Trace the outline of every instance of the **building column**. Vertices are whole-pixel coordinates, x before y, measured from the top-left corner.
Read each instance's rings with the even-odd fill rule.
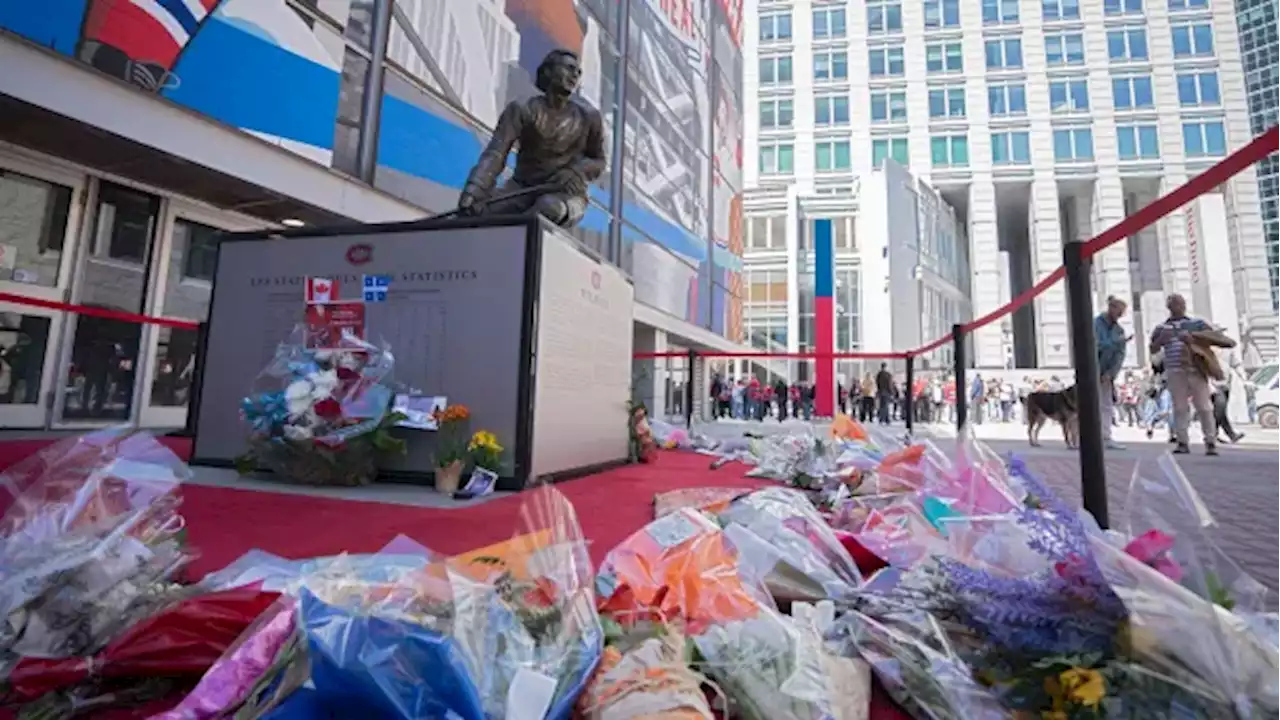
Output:
[[[1177,292],[1190,300],[1192,287],[1191,280],[1187,223],[1188,209],[1184,207],[1169,214],[1162,220],[1156,223],[1161,251],[1162,277],[1163,292],[1166,296]],[[1167,168],[1162,180],[1157,196],[1163,196],[1185,183],[1187,179],[1185,173],[1169,172]]]
[[[999,237],[998,232],[995,185],[992,176],[976,172],[969,188],[969,234],[971,249],[970,262],[973,314],[976,319],[999,307],[1000,301]],[[996,368],[1004,366],[1001,345],[1001,332],[998,322],[976,330],[971,341],[974,367]]]
[[[1129,249],[1130,238],[1125,238],[1093,257],[1097,281],[1094,307],[1096,312],[1102,312],[1108,297],[1114,296],[1124,301],[1133,310],[1133,296]],[[1099,175],[1094,184],[1089,222],[1078,225],[1081,235],[1080,240],[1087,241],[1122,221],[1125,217],[1123,187],[1117,167],[1099,167]],[[1126,348],[1125,367],[1131,367],[1137,364],[1138,358],[1132,342]],[[1134,334],[1131,311],[1121,320],[1126,336]]]
[[[835,400],[836,386],[834,369],[835,361],[830,355],[834,350],[835,323],[834,300],[834,252],[832,219],[824,218],[814,222],[815,278],[815,339],[815,350],[820,356],[815,361],[815,414],[821,417],[833,417],[835,413]]]
[[[1037,172],[1031,186],[1030,223],[1032,275],[1036,284],[1063,264],[1062,230],[1057,183],[1053,172]],[[1038,331],[1037,352],[1038,366],[1045,368],[1070,368],[1066,298],[1063,283],[1056,283],[1035,300],[1035,320]]]
[[[650,418],[665,418],[665,387],[668,377],[669,358],[655,358],[651,359],[632,359],[632,396],[634,400],[646,404]],[[633,351],[637,353],[660,353],[667,352],[669,347],[667,332],[636,323],[633,333]]]

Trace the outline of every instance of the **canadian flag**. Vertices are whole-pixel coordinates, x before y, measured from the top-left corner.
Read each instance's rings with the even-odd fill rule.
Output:
[[[338,284],[336,280],[318,277],[307,277],[306,282],[306,304],[324,304],[336,302],[338,294]]]

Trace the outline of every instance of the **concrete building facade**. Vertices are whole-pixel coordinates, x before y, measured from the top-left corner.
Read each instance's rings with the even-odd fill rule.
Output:
[[[747,5],[745,98],[746,184],[748,188],[794,187],[799,196],[838,192],[890,160],[907,167],[953,205],[967,236],[972,312],[979,317],[1031,286],[1062,264],[1063,242],[1092,237],[1201,172],[1253,137],[1235,8],[1224,0],[981,0],[869,0],[865,3],[755,0]],[[1095,257],[1095,307],[1111,295],[1127,299],[1134,311],[1126,321],[1140,336],[1164,317],[1155,297],[1174,291],[1192,295],[1187,211],[1179,211]],[[1257,175],[1242,172],[1219,190],[1223,198],[1240,326],[1264,356],[1275,357],[1276,325]],[[978,367],[1065,368],[1071,364],[1065,291],[1060,283],[1003,324],[985,326],[973,338],[973,360]],[[1133,343],[1127,363],[1143,363],[1144,343]]]

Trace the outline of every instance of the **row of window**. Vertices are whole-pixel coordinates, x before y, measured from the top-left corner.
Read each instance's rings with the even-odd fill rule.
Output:
[[[899,0],[866,0],[867,29],[870,35],[898,33],[903,31],[903,3]],[[849,29],[845,7],[824,6],[813,9],[813,39],[845,38]],[[924,0],[925,27],[932,29],[961,27],[960,0]],[[1020,0],[981,0],[983,24],[987,27],[1020,23]],[[763,42],[786,41],[794,39],[791,13],[767,12],[760,16],[759,40]],[[1080,20],[1080,0],[1041,0],[1042,18],[1046,21]],[[1139,15],[1143,13],[1143,0],[1104,0],[1104,13],[1108,16]],[[1174,12],[1208,8],[1208,0],[1168,0],[1168,9]]]
[[[1114,62],[1140,62],[1150,60],[1146,29],[1129,28],[1107,32],[1108,58]],[[1208,23],[1173,27],[1174,58],[1181,59],[1211,57],[1214,51],[1212,29]],[[1049,67],[1064,67],[1084,65],[1085,56],[1083,35],[1078,32],[1045,36],[1046,62]],[[1001,38],[985,41],[985,67],[990,70],[1015,70],[1023,68],[1022,44],[1020,38]],[[928,75],[964,72],[962,43],[951,42],[925,45],[925,64]],[[868,67],[871,78],[900,77],[905,75],[905,50],[902,46],[875,47],[869,50]],[[813,56],[813,78],[818,81],[834,81],[847,80],[849,76],[849,63],[847,51],[816,51]],[[789,56],[762,56],[759,61],[760,84],[788,84],[794,81],[792,61]]]
[[[1179,102],[1182,107],[1215,107],[1222,103],[1217,73],[1212,71],[1178,73],[1176,82]],[[1111,79],[1113,106],[1118,111],[1154,109],[1153,79],[1148,75],[1127,75]],[[1049,82],[1050,109],[1055,113],[1090,111],[1088,79],[1075,78]],[[993,84],[987,87],[988,111],[991,117],[1016,117],[1027,113],[1027,95],[1024,83]],[[886,89],[870,92],[870,118],[873,123],[905,123],[908,119],[906,90]],[[963,118],[967,116],[966,89],[962,86],[928,89],[929,118]],[[845,95],[821,95],[814,98],[814,121],[817,126],[847,125],[851,120],[849,96]],[[790,128],[794,122],[794,100],[787,98],[763,100],[758,103],[761,129]]]
[[[1183,122],[1182,129],[1184,150],[1188,158],[1218,157],[1226,154],[1226,139],[1223,123],[1219,121]],[[1160,157],[1158,128],[1153,123],[1117,126],[1118,157],[1122,161],[1156,160]],[[1094,160],[1094,143],[1090,128],[1064,128],[1052,132],[1055,162],[1087,162]],[[1030,134],[1026,130],[991,133],[992,163],[997,166],[1029,165],[1031,161]],[[967,134],[947,134],[930,137],[931,164],[935,168],[964,168],[970,165],[969,143]],[[852,167],[851,143],[847,140],[818,140],[814,146],[815,171],[820,173],[850,171]],[[761,174],[790,174],[794,172],[794,144],[785,142],[761,144],[759,151],[759,169]],[[906,137],[872,139],[872,166],[879,168],[890,158],[904,166],[909,165],[909,145]]]

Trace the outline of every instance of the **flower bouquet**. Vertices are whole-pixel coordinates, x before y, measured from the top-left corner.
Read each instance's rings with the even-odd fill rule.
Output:
[[[337,717],[377,716],[384,718],[456,717],[468,720],[508,717],[508,701],[520,702],[532,717],[565,720],[599,660],[604,633],[593,608],[589,560],[572,506],[553,488],[532,491],[522,507],[519,529],[511,541],[443,561],[424,560],[417,568],[397,557],[356,559],[343,574],[343,561],[335,560],[300,580],[297,623],[304,636],[310,671],[310,687],[287,698],[273,717],[306,717],[307,708],[319,704]]]
[[[386,383],[395,360],[387,348],[377,348],[347,332],[332,350],[307,348],[304,327],[298,326],[289,341],[280,345],[270,365],[263,371],[257,384],[260,389],[242,401],[242,415],[249,427],[249,450],[236,461],[237,470],[244,475],[263,467],[291,481],[319,485],[358,485],[370,483],[377,476],[377,458],[380,453],[404,453],[405,443],[390,433],[404,415],[391,411],[392,393]]]
[[[439,426],[435,456],[435,489],[442,493],[451,494],[457,491],[465,465],[469,458],[468,426],[470,417],[470,412],[466,405],[447,405],[443,410],[436,411],[433,416]]]
[[[184,464],[146,432],[106,430],[56,442],[10,468],[2,478],[7,488],[0,501],[0,669],[20,658],[61,658],[85,656],[97,652],[126,628],[182,596],[182,590],[168,580],[188,560],[183,548],[183,520],[177,513],[180,483],[190,475]]]

